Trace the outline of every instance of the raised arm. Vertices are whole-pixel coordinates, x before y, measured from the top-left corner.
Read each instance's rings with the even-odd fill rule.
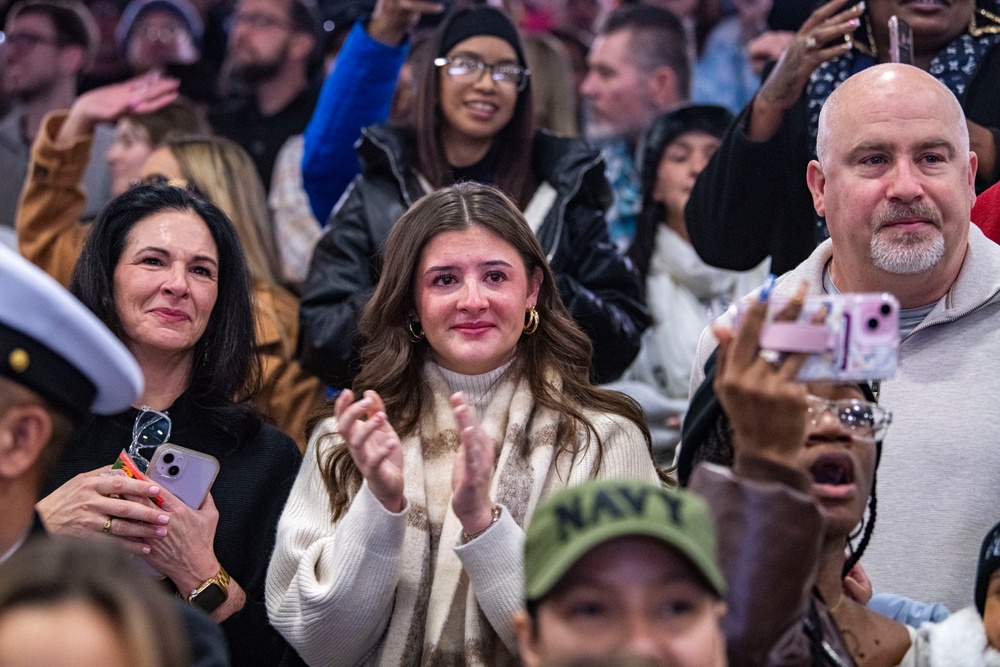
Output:
[[[18,242],[21,253],[64,285],[68,285],[89,227],[78,222],[86,204],[86,196],[80,184],[86,169],[95,127],[100,123],[113,122],[127,113],[144,113],[153,111],[176,99],[178,80],[148,75],[121,83],[95,89],[79,97],[70,110],[53,112],[45,118],[32,148],[31,159],[16,219]]]
[[[325,81],[316,107],[305,133],[305,148],[302,165],[303,183],[316,219],[324,226],[335,205],[352,180],[360,171],[360,164],[353,147],[360,138],[362,128],[388,120],[392,98],[400,71],[409,51],[407,36],[423,13],[437,13],[443,10],[443,5],[422,0],[378,0],[373,14],[366,27],[361,20],[354,25],[337,57],[336,65]]]

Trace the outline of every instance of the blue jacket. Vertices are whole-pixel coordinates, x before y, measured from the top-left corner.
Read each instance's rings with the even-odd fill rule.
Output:
[[[364,29],[363,21],[354,25],[337,57],[336,65],[325,81],[312,117],[305,131],[305,147],[302,165],[303,184],[316,219],[325,226],[336,203],[362,167],[353,147],[361,138],[361,128],[388,120],[391,102],[398,76],[409,50],[408,41],[397,47],[389,47],[371,38]]]

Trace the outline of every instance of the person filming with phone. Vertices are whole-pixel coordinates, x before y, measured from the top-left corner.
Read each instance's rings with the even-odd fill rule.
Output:
[[[970,148],[968,130],[960,104],[948,88],[924,71],[908,65],[886,64],[869,68],[851,77],[830,95],[819,117],[816,160],[809,163],[807,180],[817,214],[825,215],[831,236],[794,270],[777,279],[773,296],[788,297],[805,281],[811,294],[889,292],[900,303],[899,369],[895,377],[876,384],[878,405],[895,413],[894,426],[886,438],[879,474],[879,527],[866,552],[864,565],[877,589],[929,602],[941,602],[953,611],[965,606],[981,540],[997,519],[981,508],[1000,505],[1000,451],[994,445],[1000,422],[995,403],[1000,391],[1000,329],[995,325],[1000,308],[1000,249],[970,223],[978,158]],[[716,342],[707,329],[702,335],[692,377],[692,390],[703,381],[705,361]]]
[[[267,621],[263,600],[264,579],[278,519],[301,460],[295,442],[262,419],[249,402],[259,382],[260,368],[254,349],[254,325],[249,276],[237,234],[228,218],[214,205],[182,188],[167,185],[137,186],[113,200],[94,223],[72,275],[71,290],[117,336],[138,361],[146,388],[130,409],[88,420],[63,453],[37,510],[49,533],[85,538],[112,536],[121,546],[168,579],[180,597],[210,613],[225,632],[234,665],[277,665],[292,651]],[[196,464],[198,452],[216,458],[221,465],[210,494],[199,488],[200,507],[189,507],[168,489],[168,480],[143,481],[108,472],[124,449],[141,471],[167,440],[196,451],[186,456],[187,466]],[[179,446],[171,450],[180,475]],[[163,498],[159,508],[150,499]]]

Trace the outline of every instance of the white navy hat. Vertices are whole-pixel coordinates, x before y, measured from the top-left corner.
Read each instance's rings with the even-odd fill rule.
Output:
[[[112,414],[126,409],[140,397],[143,389],[143,377],[139,366],[125,347],[94,314],[51,277],[12,250],[0,245],[0,375],[33,390],[78,422],[91,413]]]

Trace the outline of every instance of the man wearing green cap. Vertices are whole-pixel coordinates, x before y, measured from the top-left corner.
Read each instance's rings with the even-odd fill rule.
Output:
[[[525,549],[525,576],[527,609],[515,619],[522,659],[528,667],[579,664],[597,660],[618,664],[654,664],[681,667],[717,667],[726,665],[726,643],[721,624],[727,605],[721,600],[727,589],[717,561],[714,529],[707,504],[696,495],[643,483],[613,480],[587,483],[554,493],[535,513],[527,530]]]

